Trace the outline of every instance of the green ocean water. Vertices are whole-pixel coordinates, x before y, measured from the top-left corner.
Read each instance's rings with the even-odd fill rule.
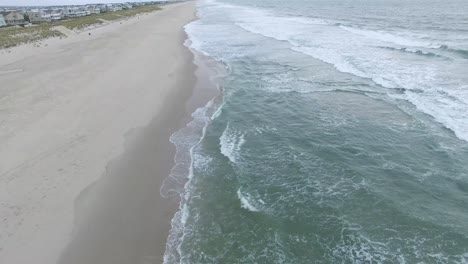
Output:
[[[194,121],[172,138],[179,150],[179,162],[171,177],[179,180],[179,187],[172,186],[182,197],[181,207],[174,219],[164,263],[468,263],[468,73],[468,7],[464,1],[435,2],[401,1],[203,1],[198,4],[199,19],[185,28],[191,39],[191,48],[223,63],[228,70],[221,79],[222,97],[194,113]]]

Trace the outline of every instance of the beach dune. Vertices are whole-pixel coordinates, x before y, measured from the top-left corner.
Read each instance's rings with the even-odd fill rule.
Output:
[[[161,263],[171,219],[178,202],[161,199],[158,187],[173,165],[174,148],[168,139],[186,120],[185,102],[191,97],[195,77],[192,53],[182,45],[186,37],[182,27],[195,18],[195,2],[166,5],[159,11],[102,27],[62,40],[45,41],[42,48],[26,46],[13,49],[11,53],[0,53],[0,263],[28,264],[33,263],[114,263]]]

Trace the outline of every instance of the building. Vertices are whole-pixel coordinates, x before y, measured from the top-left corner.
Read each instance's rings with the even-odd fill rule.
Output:
[[[120,6],[123,10],[132,9],[133,7],[131,4],[127,3],[124,3],[120,4]]]
[[[63,9],[51,9],[53,10],[48,10],[47,13],[48,14],[51,16],[51,20],[54,21],[60,20],[64,18],[65,18],[65,10]]]
[[[114,4],[107,4],[107,11],[109,12],[113,12],[122,10],[122,7],[120,5]]]
[[[107,9],[107,5],[103,4],[100,4],[95,7],[99,8],[100,12],[100,13],[104,13],[110,11]]]
[[[4,13],[4,17],[5,21],[8,26],[23,25],[27,24],[27,22],[24,17],[24,15],[18,12],[14,11],[10,12],[7,12],[6,16]]]
[[[29,22],[33,24],[43,23],[52,21],[52,19],[51,15],[41,10],[30,10],[32,11],[28,11],[27,14],[29,18]]]
[[[50,16],[50,19],[52,22],[60,20],[65,18],[65,10],[61,8],[48,8],[50,9],[46,9],[42,10],[44,13]]]
[[[87,6],[87,12],[88,10],[90,14],[97,14],[101,13],[100,7],[96,6],[92,5],[94,6]]]
[[[85,16],[90,14],[88,11],[83,9],[84,8],[76,7],[67,7],[65,10],[65,17],[71,17],[69,18]]]
[[[0,27],[5,27],[7,25],[4,17],[2,13],[0,13]]]
[[[65,17],[78,17],[79,15],[79,9],[76,7],[67,7],[65,10]]]

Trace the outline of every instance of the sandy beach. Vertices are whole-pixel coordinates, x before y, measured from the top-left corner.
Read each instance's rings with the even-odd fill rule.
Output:
[[[195,18],[195,2],[188,2],[164,6],[163,10],[100,27],[65,39],[43,41],[40,48],[27,45],[0,53],[0,263],[28,264],[33,263],[133,264],[146,263],[161,263],[171,219],[178,202],[162,199],[159,193],[161,183],[173,165],[174,147],[169,141],[170,135],[187,122],[189,113],[186,104],[192,96],[196,79],[193,55],[183,44],[186,38],[183,27]],[[203,105],[208,98],[203,96],[191,105]]]

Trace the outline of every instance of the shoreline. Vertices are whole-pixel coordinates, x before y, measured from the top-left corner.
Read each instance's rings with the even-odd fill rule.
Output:
[[[174,158],[174,164],[168,177],[164,180],[160,189],[161,196],[170,199],[175,199],[179,202],[177,209],[173,214],[171,221],[171,228],[167,237],[166,248],[164,256],[164,263],[176,263],[180,261],[180,257],[179,246],[182,241],[184,234],[184,224],[183,215],[186,208],[186,195],[190,195],[190,189],[192,176],[192,170],[194,165],[193,150],[201,143],[205,136],[206,128],[211,122],[213,116],[222,104],[223,96],[222,88],[223,84],[221,79],[225,76],[226,72],[223,64],[210,57],[203,54],[192,47],[188,38],[186,45],[194,55],[194,63],[197,68],[195,72],[197,79],[194,89],[193,96],[186,102],[187,113],[192,113],[185,126],[174,132],[171,136],[170,140],[176,149],[176,154]],[[198,103],[202,101],[206,103],[203,106]]]
[[[82,192],[81,198],[77,199],[78,209],[81,204],[86,204],[89,197],[101,205],[92,207],[93,212],[81,212],[76,215],[86,215],[92,219],[86,219],[75,225],[79,228],[74,232],[79,233],[64,252],[59,262],[64,264],[83,263],[123,263],[163,263],[168,244],[167,240],[172,228],[172,221],[180,207],[181,199],[177,196],[162,197],[159,190],[163,188],[164,182],[176,164],[176,150],[177,144],[169,140],[173,135],[186,128],[194,119],[192,114],[216,99],[220,94],[212,77],[218,65],[212,65],[211,59],[184,45],[191,52],[193,81],[189,85],[191,94],[175,95],[176,98],[184,97],[184,108],[169,106],[167,111],[172,113],[168,120],[153,120],[148,126],[136,129],[126,136],[126,142],[129,146],[121,155],[109,162],[106,174]],[[159,167],[156,172],[162,177],[157,177],[158,184],[147,181],[143,184],[139,184],[137,191],[145,193],[150,195],[139,195],[143,199],[150,197],[152,204],[147,206],[146,210],[152,207],[157,207],[153,213],[148,212],[147,218],[153,220],[145,222],[143,227],[134,225],[125,227],[118,223],[118,228],[109,222],[118,215],[123,216],[118,212],[114,212],[114,216],[102,212],[110,207],[117,211],[125,210],[121,202],[128,203],[129,198],[122,202],[122,197],[111,197],[128,191],[131,178],[125,177],[130,174],[122,164],[130,167],[132,171],[141,169],[145,170],[152,166]],[[156,148],[166,150],[165,154],[155,153],[153,157],[147,153],[148,143]],[[135,240],[145,241],[138,246],[139,254],[131,254],[127,248],[133,248]],[[128,239],[130,227],[134,236],[129,243],[121,243]],[[170,125],[161,131],[159,125]],[[146,175],[147,180],[154,179],[152,175]],[[89,222],[99,225],[90,227]],[[116,250],[115,244],[120,245],[120,249]],[[144,189],[153,184],[154,188]],[[173,109],[177,112],[175,119]],[[133,159],[138,156],[138,161]],[[141,164],[143,158],[145,164]]]
[[[50,40],[52,44],[32,51],[26,47],[18,47],[17,54],[2,54],[16,59],[9,61],[5,59],[0,67],[0,79],[13,83],[17,90],[0,90],[0,102],[7,102],[4,109],[11,110],[0,114],[3,121],[0,141],[6,148],[0,151],[2,170],[0,174],[1,207],[0,216],[5,219],[2,231],[10,236],[0,238],[0,262],[11,263],[74,263],[158,263],[162,260],[172,217],[178,207],[178,202],[172,199],[162,199],[158,188],[174,164],[175,147],[167,139],[190,119],[190,107],[204,105],[203,96],[194,100],[197,67],[193,63],[193,53],[182,44],[187,37],[182,27],[195,19],[195,2],[185,2],[167,6],[140,19],[132,18],[122,24],[112,24],[94,29],[91,36],[84,35],[62,40]],[[154,34],[148,34],[148,30],[155,30]],[[172,44],[176,38],[179,45]],[[149,84],[157,85],[153,90]],[[190,99],[194,105],[188,107]],[[22,49],[30,52],[21,53]]]

